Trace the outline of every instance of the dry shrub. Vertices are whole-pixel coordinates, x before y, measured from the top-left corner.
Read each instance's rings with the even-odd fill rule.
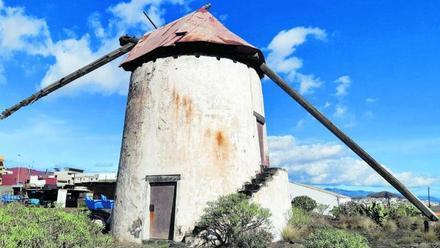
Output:
[[[329,227],[332,225],[329,223],[329,219],[326,216],[315,213],[310,213],[310,216],[311,218],[309,226],[313,229]]]
[[[291,242],[296,241],[301,239],[309,234],[309,229],[308,231],[307,227],[296,227],[289,225],[288,225],[282,230],[281,235],[284,241]]]
[[[412,218],[410,217],[402,217],[398,219],[397,220],[397,224],[400,229],[410,229],[412,224]]]
[[[419,217],[402,217],[398,219],[397,220],[397,224],[399,228],[409,230],[419,230],[423,231],[424,227],[424,222],[423,218]]]
[[[428,231],[430,232],[424,233],[424,239],[429,242],[432,242],[437,240],[437,236],[435,232],[432,230]]]
[[[396,222],[392,220],[388,220],[384,223],[383,227],[385,231],[389,232],[393,232],[397,231],[398,228]]]
[[[440,238],[440,224],[436,223],[435,224],[433,227],[433,230],[439,240]]]
[[[408,245],[413,244],[417,241],[416,240],[414,237],[410,236],[407,236],[403,237],[398,240],[397,241],[398,244],[403,245]]]
[[[424,225],[425,219],[423,217],[419,216],[417,217],[413,217],[414,219],[413,223],[412,230],[418,230],[422,232],[424,232],[425,228],[424,230]]]
[[[376,223],[374,221],[367,217],[359,216],[351,216],[353,217],[345,216],[340,216],[339,221],[339,227],[346,229],[350,229],[367,230],[373,229],[377,227]]]

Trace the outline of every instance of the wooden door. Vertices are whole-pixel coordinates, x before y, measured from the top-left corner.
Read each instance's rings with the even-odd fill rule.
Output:
[[[176,182],[166,182],[162,183],[150,183],[150,204],[149,208],[150,224],[150,239],[165,239],[172,240],[174,231],[175,206],[176,188]]]

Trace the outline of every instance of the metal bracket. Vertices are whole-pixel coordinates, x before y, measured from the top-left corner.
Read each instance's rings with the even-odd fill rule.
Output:
[[[258,122],[264,125],[265,123],[265,118],[264,116],[260,114],[255,111],[254,110],[253,114],[256,118]]]

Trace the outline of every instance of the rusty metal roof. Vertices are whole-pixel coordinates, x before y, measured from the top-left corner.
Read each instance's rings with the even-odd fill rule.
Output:
[[[250,60],[248,62],[258,64],[265,61],[261,51],[238,36],[229,30],[204,8],[201,8],[196,11],[189,14],[145,35],[130,52],[121,65],[126,70],[133,70],[140,64],[146,61],[167,55],[167,56],[187,53],[213,54],[220,57],[233,57],[237,56],[238,60]],[[258,54],[257,58],[251,58],[254,54]]]

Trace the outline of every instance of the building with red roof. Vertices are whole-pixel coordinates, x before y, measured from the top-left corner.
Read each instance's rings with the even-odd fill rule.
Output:
[[[24,167],[15,167],[13,168],[7,169],[3,175],[2,185],[6,185],[10,186],[15,185],[23,185],[30,180],[30,176],[43,176],[47,174],[46,172],[32,169]]]

